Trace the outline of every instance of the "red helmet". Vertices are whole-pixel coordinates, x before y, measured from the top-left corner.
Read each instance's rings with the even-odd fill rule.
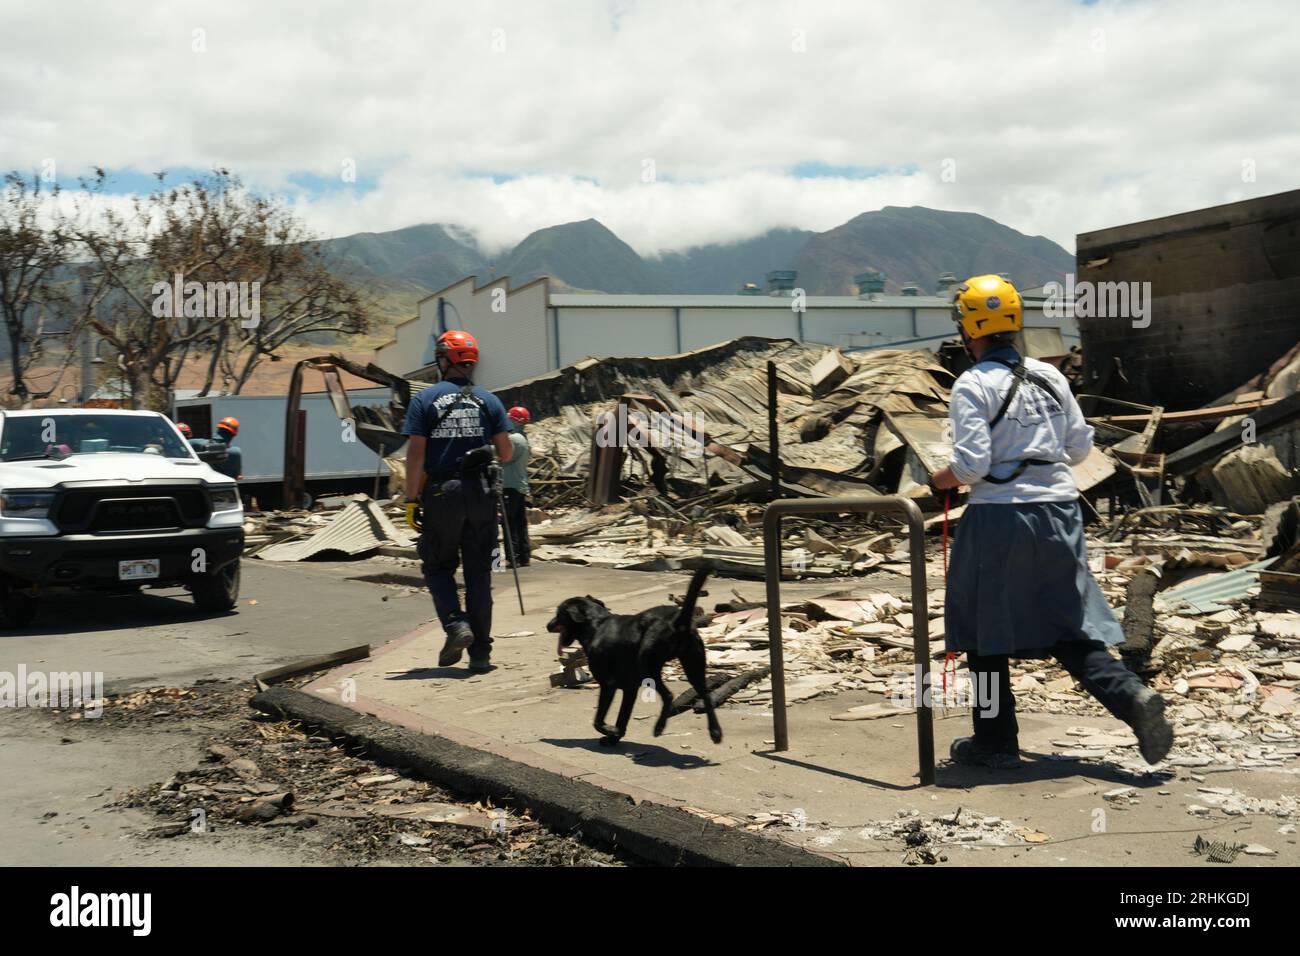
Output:
[[[188,439],[192,438],[192,429],[187,423],[181,422],[176,425],[178,430],[184,438]]]
[[[477,343],[473,336],[466,332],[457,330],[450,330],[441,334],[437,340],[436,347],[436,354],[440,357],[444,356],[453,364],[477,363],[479,359],[479,353]]]
[[[528,409],[522,406],[516,406],[509,409],[508,416],[511,420],[519,424],[527,424],[532,420]]]
[[[216,426],[219,431],[223,430],[229,432],[232,437],[238,434],[239,428],[239,423],[237,419],[232,416],[227,416],[219,421]]]

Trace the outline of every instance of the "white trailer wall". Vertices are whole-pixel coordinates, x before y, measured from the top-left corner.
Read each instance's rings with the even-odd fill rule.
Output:
[[[200,399],[180,399],[175,402],[178,417],[195,421],[196,409],[207,407],[210,429],[222,418],[233,415],[240,423],[240,431],[234,443],[242,452],[245,483],[282,480],[287,398],[283,396],[218,396]],[[388,469],[379,462],[377,455],[359,440],[352,442],[345,441],[343,426],[326,393],[309,393],[302,396],[300,407],[306,412],[306,478],[372,477],[377,473],[388,475]],[[354,406],[387,404],[391,396],[388,388],[349,390],[349,403]]]

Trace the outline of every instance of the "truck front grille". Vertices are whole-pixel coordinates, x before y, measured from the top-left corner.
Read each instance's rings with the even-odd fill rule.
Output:
[[[200,486],[143,485],[132,487],[111,486],[69,489],[62,494],[56,507],[55,520],[61,531],[70,533],[169,530],[185,527],[200,527],[206,524],[210,515],[208,499]]]

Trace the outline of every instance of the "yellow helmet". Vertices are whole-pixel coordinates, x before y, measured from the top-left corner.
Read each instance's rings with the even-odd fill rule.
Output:
[[[953,302],[953,317],[963,328],[968,338],[975,339],[1003,332],[1016,332],[1021,329],[1023,316],[1021,299],[1015,287],[1007,280],[997,275],[990,274],[970,278],[958,287]]]

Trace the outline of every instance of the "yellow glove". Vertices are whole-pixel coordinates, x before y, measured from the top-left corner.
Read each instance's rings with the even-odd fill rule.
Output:
[[[419,502],[409,500],[405,502],[405,512],[406,522],[409,527],[419,532],[423,531],[422,517],[422,508]]]

